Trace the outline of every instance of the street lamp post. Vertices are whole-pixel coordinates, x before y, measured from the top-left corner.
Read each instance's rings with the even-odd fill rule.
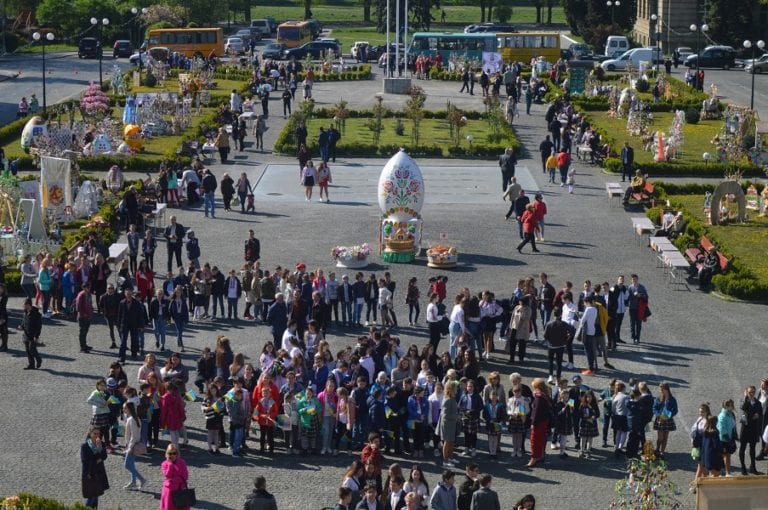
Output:
[[[697,54],[696,52],[697,57],[696,62],[696,70],[698,74],[700,63],[700,44],[701,34],[707,32],[709,28],[707,24],[703,24],[700,26],[694,25],[696,24],[691,24],[689,28],[690,28],[691,32],[695,32],[697,36],[696,48]]]
[[[755,69],[755,49],[757,48],[762,51],[765,47],[765,43],[762,39],[753,44],[751,40],[745,40],[743,43],[744,48],[749,49],[751,48],[752,52],[751,86],[750,109],[754,111],[754,101],[755,79],[756,70]]]
[[[654,22],[654,27],[653,31],[655,42],[655,52],[656,66],[657,72],[659,69],[662,62],[661,55],[661,49],[659,43],[661,36],[661,30],[662,20],[660,16],[656,14],[652,14],[650,19]]]
[[[89,20],[93,26],[97,27],[98,31],[98,49],[99,71],[99,79],[100,87],[104,86],[103,85],[102,60],[103,56],[102,27],[109,25],[109,19],[104,17],[101,21],[94,17]]]
[[[137,23],[138,33],[138,51],[139,61],[138,65],[139,69],[139,75],[141,75],[142,69],[142,54],[143,36],[141,32],[141,25],[138,21],[138,16],[139,12],[142,14],[146,14],[148,10],[146,7],[139,9],[136,6],[131,9],[132,14],[134,14]]]
[[[42,107],[44,113],[47,107],[46,82],[46,46],[47,42],[52,42],[55,38],[54,34],[50,32],[43,34],[39,32],[32,33],[35,41],[42,41],[42,74],[43,96],[43,105]]]
[[[621,5],[620,0],[606,0],[606,4],[611,10],[611,23],[613,26],[615,17],[614,14],[615,8],[620,6]]]

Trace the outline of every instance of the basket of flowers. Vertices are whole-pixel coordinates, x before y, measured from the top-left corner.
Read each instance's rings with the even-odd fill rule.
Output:
[[[336,260],[336,266],[342,268],[360,269],[368,266],[368,258],[371,252],[371,248],[366,242],[360,245],[348,246],[337,246],[332,249],[331,254],[333,259]]]
[[[439,268],[452,268],[456,266],[458,261],[458,252],[456,248],[457,247],[441,244],[430,247],[426,252],[427,258],[427,263],[428,267]]]

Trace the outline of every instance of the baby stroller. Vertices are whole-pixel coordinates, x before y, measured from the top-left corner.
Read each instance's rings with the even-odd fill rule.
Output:
[[[251,211],[255,212],[255,198],[253,193],[249,192],[246,196],[247,203],[246,206],[246,212]]]

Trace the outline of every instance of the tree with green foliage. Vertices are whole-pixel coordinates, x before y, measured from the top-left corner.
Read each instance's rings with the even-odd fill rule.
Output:
[[[548,24],[552,24],[552,11],[554,6],[557,5],[557,0],[545,0],[545,5],[547,9],[547,19],[546,23]]]
[[[494,12],[496,20],[501,23],[507,23],[511,19],[513,14],[513,10],[511,6],[507,5],[499,5],[495,8]]]
[[[606,6],[604,0],[564,0],[563,6],[567,20],[573,33],[581,36],[596,49],[603,46],[608,35],[614,35],[623,33],[633,29],[636,19],[637,0],[623,0],[619,7],[614,7],[613,24],[611,23],[612,19],[611,9]]]
[[[414,147],[418,147],[420,142],[420,124],[424,117],[423,106],[426,99],[426,94],[422,88],[414,85],[409,88],[407,92],[409,96],[404,107],[404,112],[407,118],[412,121],[411,142]]]
[[[742,0],[710,0],[707,14],[711,38],[721,44],[731,45],[739,49],[746,38],[754,40],[759,38],[758,34],[751,34],[749,27],[753,27],[753,2]]]
[[[430,31],[431,26],[431,22],[436,20],[431,14],[432,9],[440,9],[440,0],[412,0],[409,4],[409,8],[411,12],[411,18],[413,21],[413,25],[423,31]]]
[[[312,6],[312,0],[304,0],[304,19],[308,20],[312,18],[313,16],[311,8]]]
[[[535,7],[536,11],[536,23],[541,23],[542,21],[542,9],[544,5],[543,0],[531,0],[531,4]],[[569,1],[571,0],[563,0],[566,4],[571,2]]]
[[[121,15],[114,2],[107,2],[100,0],[43,0],[37,8],[36,15],[38,22],[43,26],[58,29],[62,35],[76,35],[85,36],[84,32],[89,31],[88,36],[99,37],[98,32],[91,26],[90,19],[94,17],[100,20],[106,18],[110,20],[110,24],[106,26],[99,24],[101,32],[101,39],[106,42],[113,40],[115,35],[122,35],[124,29],[120,27],[127,21],[127,15],[131,15],[129,9],[126,15]]]

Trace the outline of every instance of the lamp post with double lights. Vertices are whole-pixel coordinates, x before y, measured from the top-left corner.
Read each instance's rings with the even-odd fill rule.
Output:
[[[99,83],[101,88],[103,85],[102,60],[103,56],[103,41],[102,43],[103,32],[102,27],[109,25],[110,20],[106,17],[100,20],[94,17],[89,20],[93,26],[97,27],[98,31],[98,49],[99,71]]]
[[[656,69],[659,70],[662,62],[661,55],[661,49],[659,44],[661,37],[661,30],[662,20],[660,16],[656,14],[652,14],[650,18],[654,24],[653,31],[653,35],[655,42],[655,59],[657,59],[656,65]]]
[[[611,10],[611,23],[613,26],[615,17],[614,15],[615,13],[615,8],[620,6],[621,5],[620,0],[606,0],[606,4]]]
[[[745,40],[743,43],[744,48],[749,49],[751,48],[752,52],[751,86],[750,107],[751,110],[754,110],[754,103],[755,81],[756,68],[755,53],[756,48],[761,50],[761,53],[765,47],[765,42],[762,40],[758,40],[755,44],[750,40]]]
[[[699,26],[692,24],[689,27],[691,32],[695,32],[697,36],[696,49],[696,53],[697,57],[696,62],[696,70],[698,74],[700,64],[700,50],[701,34],[706,33],[709,29],[708,24],[703,24]]]
[[[48,32],[44,34],[40,32],[34,32],[33,37],[34,41],[38,41],[42,42],[42,74],[43,96],[43,103],[42,108],[45,113],[47,106],[46,81],[46,46],[47,42],[52,42],[55,38],[54,33]]]
[[[141,75],[142,67],[142,57],[143,35],[141,29],[141,25],[138,17],[139,13],[146,14],[149,10],[145,7],[140,9],[136,7],[131,8],[131,13],[135,16],[134,18],[136,22],[138,31],[138,53],[139,61],[138,65],[139,69],[139,75]]]

